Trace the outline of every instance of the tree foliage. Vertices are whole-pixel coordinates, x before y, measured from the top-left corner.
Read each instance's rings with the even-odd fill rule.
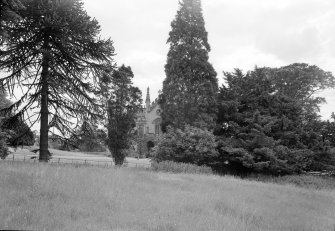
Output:
[[[314,65],[310,65],[303,63],[295,63],[290,65],[278,68],[268,68],[270,78],[277,92],[290,98],[295,100],[299,105],[302,109],[302,113],[303,119],[306,123],[314,120],[318,118],[320,109],[319,110],[320,104],[326,102],[324,97],[315,96],[316,94],[322,90],[329,88],[335,88],[335,79],[331,72],[327,72]]]
[[[0,45],[4,42],[7,37],[8,39],[8,30],[10,30],[10,28],[9,24],[13,24],[14,23],[18,20],[20,19],[19,10],[21,10],[25,8],[23,4],[22,5],[21,0],[0,0]]]
[[[4,118],[1,112],[0,114],[0,158],[3,159],[8,155],[7,141],[9,137],[9,136],[8,132],[5,132],[3,128],[3,120]],[[10,105],[10,102],[7,98],[6,99],[7,95],[6,91],[2,88],[0,86],[0,110]]]
[[[108,94],[106,99],[108,123],[107,124],[108,135],[107,142],[109,149],[116,165],[122,165],[126,155],[126,150],[130,147],[133,134],[133,129],[135,126],[135,117],[142,107],[141,94],[140,90],[132,85],[132,79],[134,76],[130,67],[122,66],[116,70],[110,75],[106,75],[102,84],[106,86],[101,89],[109,89]]]
[[[3,117],[1,125],[2,130],[7,133],[7,143],[11,146],[17,147],[19,145],[33,145],[35,137],[29,126],[20,118],[18,117],[11,117],[14,113],[10,113],[7,117]],[[10,100],[7,99],[7,92],[2,87],[2,91],[0,88],[0,109],[6,108],[10,106],[12,104]]]
[[[171,161],[194,164],[197,165],[213,165],[213,161],[217,158],[218,153],[216,149],[216,144],[214,135],[209,131],[187,125],[184,130],[178,129],[173,129],[172,127],[168,127],[167,132],[163,134],[154,150],[154,160],[158,162],[165,161]]]
[[[0,69],[11,73],[2,80],[11,95],[16,87],[20,87],[23,95],[6,110],[9,111],[17,110],[16,117],[35,118],[32,124],[39,120],[41,125],[40,136],[40,161],[47,161],[48,153],[48,130],[54,126],[63,136],[72,132],[73,125],[72,120],[82,121],[86,118],[100,116],[101,107],[93,98],[95,80],[105,71],[106,67],[111,68],[111,58],[114,52],[111,40],[103,40],[98,37],[100,29],[97,20],[91,19],[83,8],[83,3],[79,0],[42,1],[38,0],[24,0],[24,8],[18,11],[21,18],[16,23],[8,24],[8,39],[6,39],[0,55]],[[37,114],[27,113],[30,108],[41,108]]]
[[[317,118],[317,109],[322,100],[313,97],[317,90],[333,86],[334,78],[331,74],[322,70],[315,66],[310,66],[306,64],[294,64],[289,66],[275,69],[267,68],[259,68],[244,74],[238,69],[231,73],[224,73],[226,84],[220,88],[219,101],[218,124],[215,134],[220,136],[218,146],[220,154],[218,159],[219,169],[228,168],[243,172],[252,171],[275,174],[286,174],[310,169],[315,156],[319,151],[326,151],[326,143],[322,136],[322,132],[327,126]],[[317,80],[313,81],[313,75]]]
[[[212,66],[208,60],[208,53],[210,50],[200,0],[184,0],[180,2],[180,8],[177,13],[176,17],[171,24],[172,29],[167,42],[170,46],[165,67],[166,78],[163,83],[163,91],[161,96],[160,103],[162,110],[162,120],[163,130],[168,125],[178,128],[182,128],[187,124],[199,127],[212,128],[215,122],[216,110],[216,96],[218,88],[216,73]]]
[[[23,145],[30,146],[34,145],[35,137],[35,136],[31,129],[24,121],[17,117],[10,117],[5,119],[4,118],[2,127],[4,130],[11,131],[11,136],[8,140],[8,144],[11,146],[16,147],[20,145],[23,146]]]

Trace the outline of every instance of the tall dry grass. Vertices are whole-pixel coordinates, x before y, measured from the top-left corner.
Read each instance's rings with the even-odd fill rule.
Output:
[[[91,167],[79,167],[42,164],[7,163],[0,162],[0,229],[61,230],[150,230],[154,231],[215,230],[328,230],[333,231],[335,226],[335,191],[329,190],[317,190],[300,188],[290,185],[280,185],[251,181],[245,181],[231,177],[226,177],[199,175],[159,173],[136,169],[124,168],[119,169]]]

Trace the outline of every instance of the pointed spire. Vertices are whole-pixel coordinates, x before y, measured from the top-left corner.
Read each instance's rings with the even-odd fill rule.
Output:
[[[146,102],[149,102],[150,104],[150,94],[149,90],[150,92],[149,86],[147,89]]]
[[[151,105],[150,96],[150,90],[148,86],[147,90],[146,101],[146,108],[148,113],[150,110],[150,103]]]

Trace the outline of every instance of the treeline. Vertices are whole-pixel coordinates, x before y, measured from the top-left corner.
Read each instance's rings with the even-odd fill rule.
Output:
[[[298,63],[278,68],[257,67],[253,70],[244,73],[238,69],[233,72],[224,72],[224,85],[218,87],[215,71],[208,60],[209,45],[203,19],[200,0],[185,0],[180,3],[180,8],[172,24],[172,29],[168,41],[170,48],[165,68],[166,78],[163,84],[163,92],[160,98],[160,104],[163,110],[162,116],[164,133],[153,153],[155,161],[172,161],[211,166],[215,171],[242,174],[255,172],[278,175],[296,173],[312,170],[335,170],[335,164],[335,133],[335,117],[333,113],[331,121],[322,121],[319,114],[319,107],[326,99],[315,95],[322,90],[335,87],[335,79],[333,75],[315,66],[302,63]]]
[[[209,166],[219,172],[287,174],[311,170],[334,169],[335,164],[334,155],[334,113],[331,121],[321,121],[319,114],[319,106],[326,101],[315,94],[322,90],[335,87],[335,80],[332,74],[312,65],[298,63],[278,68],[256,68],[245,73],[238,69],[233,72],[224,72],[225,85],[218,86],[217,74],[209,61],[210,47],[203,17],[200,0],[182,0],[167,41],[170,47],[165,68],[166,77],[163,83],[163,90],[159,100],[162,111],[162,125],[164,133],[154,150],[154,159],[159,162],[166,160]],[[100,26],[96,19],[89,17],[80,0],[41,1],[37,0],[0,0],[1,8],[0,29],[0,68],[9,74],[0,80],[0,89],[14,95],[15,87],[23,87],[23,95],[9,105],[3,96],[0,102],[1,116],[7,116],[7,122],[2,118],[0,130],[0,150],[6,150],[6,143],[10,142],[8,127],[16,124],[18,129],[26,129],[22,122],[32,119],[32,124],[40,122],[40,161],[49,161],[48,138],[51,129],[58,131],[59,135],[77,147],[84,149],[93,149],[104,143],[110,150],[116,164],[122,165],[134,134],[135,118],[136,114],[141,108],[141,94],[138,88],[132,86],[133,74],[131,68],[126,66],[117,67],[113,59],[115,52],[112,40],[99,37]],[[104,124],[107,132],[98,134],[97,124]]]

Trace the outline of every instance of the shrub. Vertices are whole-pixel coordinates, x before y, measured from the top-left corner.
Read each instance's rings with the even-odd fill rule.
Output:
[[[187,125],[183,131],[179,129],[168,128],[166,133],[162,135],[153,151],[153,159],[158,162],[165,161],[172,161],[177,162],[188,163],[198,165],[210,165],[218,155],[216,148],[216,144],[214,135],[208,131],[193,127]]]
[[[192,164],[184,163],[178,163],[171,161],[164,161],[160,162],[152,162],[151,166],[152,170],[157,171],[169,172],[176,173],[180,173],[199,174],[213,174],[212,170],[210,167],[206,166],[200,166]]]
[[[5,159],[9,153],[8,150],[6,143],[6,133],[2,131],[1,126],[0,128],[0,157],[1,159]],[[1,120],[0,118],[0,122],[1,124]]]
[[[316,171],[320,171],[324,170],[333,171],[335,170],[335,147],[334,149],[327,151],[319,152],[314,155],[314,157],[313,161],[310,166],[310,170]]]
[[[8,150],[8,149],[4,140],[0,138],[0,157],[1,159],[5,159],[9,153]]]
[[[238,146],[235,139],[229,139],[219,138],[217,148],[218,146],[219,156],[214,167],[216,171],[223,173],[231,173],[239,175],[244,175],[252,173],[250,172],[277,175],[284,175],[288,174],[301,173],[302,171],[309,170],[314,158],[314,152],[310,150],[306,149],[294,150],[282,145],[277,145],[274,143],[273,147],[269,146],[270,147],[244,148]]]

